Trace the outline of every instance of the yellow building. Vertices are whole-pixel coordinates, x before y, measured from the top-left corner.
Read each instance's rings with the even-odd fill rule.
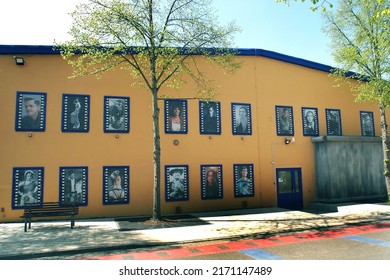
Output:
[[[210,103],[185,98],[193,96],[193,88],[191,84],[179,90],[164,90],[175,99],[160,102],[161,114],[162,176],[161,198],[163,215],[174,214],[180,206],[182,213],[215,210],[278,206],[296,209],[305,208],[316,199],[314,149],[311,138],[320,135],[380,135],[379,128],[363,133],[361,123],[365,117],[373,117],[374,125],[380,123],[376,105],[355,103],[353,94],[348,87],[335,87],[329,75],[330,66],[320,64],[264,50],[242,49],[239,57],[244,66],[233,76],[227,76],[213,68],[205,68],[211,80],[215,80],[219,91],[218,102]],[[153,188],[153,140],[151,112],[151,95],[146,89],[131,87],[132,81],[127,72],[119,70],[106,73],[101,79],[90,77],[69,79],[73,69],[49,46],[4,46],[0,47],[0,143],[0,222],[18,221],[24,206],[27,202],[76,201],[80,204],[80,217],[106,217],[151,215]],[[170,117],[174,107],[179,107],[182,123],[171,122]],[[40,112],[36,121],[25,121],[28,117],[33,118],[34,111],[28,106],[38,108]],[[211,104],[215,115],[213,121],[206,118]],[[208,182],[217,184],[214,195]],[[247,173],[247,181],[240,178],[242,173]],[[314,118],[314,128],[308,124]],[[121,183],[116,189],[115,183]]]

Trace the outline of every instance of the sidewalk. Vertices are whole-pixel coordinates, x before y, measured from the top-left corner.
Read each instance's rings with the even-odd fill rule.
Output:
[[[354,205],[340,205],[337,212],[321,214],[317,214],[301,211],[291,211],[279,208],[263,208],[226,211],[193,213],[189,215],[184,215],[180,218],[176,217],[167,217],[167,222],[159,226],[131,219],[104,219],[76,220],[76,225],[74,229],[70,229],[70,221],[33,222],[30,231],[24,232],[24,223],[6,223],[0,224],[0,259],[29,259],[40,256],[83,253],[116,249],[144,248],[163,245],[176,246],[181,243],[249,237],[259,238],[286,234],[303,231],[315,231],[332,228],[342,227],[366,223],[390,222],[390,205],[372,204],[356,204]]]

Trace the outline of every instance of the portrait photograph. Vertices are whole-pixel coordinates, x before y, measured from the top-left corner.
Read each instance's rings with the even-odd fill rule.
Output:
[[[130,171],[129,166],[104,166],[103,169],[103,205],[118,204],[128,204],[130,200],[130,196],[129,189],[130,185],[129,183],[130,177],[129,173]]]
[[[167,202],[174,201],[184,201],[189,200],[189,196],[188,173],[188,165],[170,165],[165,167],[165,197]]]
[[[341,114],[340,110],[336,109],[326,109],[326,121],[327,131],[327,135],[337,136],[341,136],[342,134],[341,118]]]
[[[233,103],[231,104],[232,108],[232,125],[233,135],[251,135],[252,133],[251,111],[251,104]]]
[[[59,202],[66,205],[67,204],[71,205],[75,204],[81,206],[86,206],[88,203],[88,167],[60,167],[59,172],[60,175],[59,179],[60,185],[59,198]]]
[[[282,136],[293,136],[294,134],[294,126],[293,111],[293,107],[291,106],[277,106],[275,107],[276,115],[276,125],[277,135]]]
[[[63,94],[62,103],[62,132],[76,132],[85,133],[89,131],[89,117],[90,99],[90,95],[67,94]]]
[[[130,101],[129,97],[112,97],[104,96],[104,132],[109,133],[128,133],[130,129],[130,124],[129,120],[130,112]]]
[[[235,164],[233,165],[234,177],[234,194],[236,198],[239,197],[250,197],[254,196],[254,191],[253,164]]]
[[[375,136],[374,116],[373,112],[363,111],[361,111],[360,114],[360,118],[361,130],[362,136]]]
[[[17,92],[16,105],[15,131],[45,131],[46,119],[46,93],[24,92]]]
[[[44,172],[44,167],[23,167],[21,168],[13,168],[13,175],[12,198],[12,209],[22,209],[27,207],[28,205],[33,204],[42,205],[43,201]]]
[[[221,133],[221,121],[220,102],[213,102],[199,101],[200,123],[200,134],[213,134],[220,135]]]
[[[165,133],[174,134],[185,134],[188,132],[187,121],[188,116],[187,115],[187,100],[173,99],[167,99],[164,103],[164,115]]]
[[[312,108],[302,107],[302,111],[303,131],[303,135],[306,136],[319,136],[318,116],[318,112],[317,108]]]
[[[222,170],[222,165],[201,165],[201,198],[205,200],[208,199],[223,199],[223,193]]]

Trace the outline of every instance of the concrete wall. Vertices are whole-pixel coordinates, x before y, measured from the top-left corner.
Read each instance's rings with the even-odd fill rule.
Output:
[[[322,202],[342,202],[383,198],[387,198],[386,191],[386,187],[383,172],[383,158],[381,141],[380,137],[369,137],[324,136],[311,139],[314,145],[316,180],[316,189],[317,201]]]

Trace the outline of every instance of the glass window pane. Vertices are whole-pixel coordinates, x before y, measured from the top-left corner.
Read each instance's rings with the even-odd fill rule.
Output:
[[[298,170],[295,170],[295,175],[294,173],[295,179],[295,192],[300,192],[300,188],[301,188],[300,184],[300,180],[299,176],[300,174]]]
[[[292,176],[291,171],[278,171],[278,181],[279,193],[292,193],[293,191]]]

